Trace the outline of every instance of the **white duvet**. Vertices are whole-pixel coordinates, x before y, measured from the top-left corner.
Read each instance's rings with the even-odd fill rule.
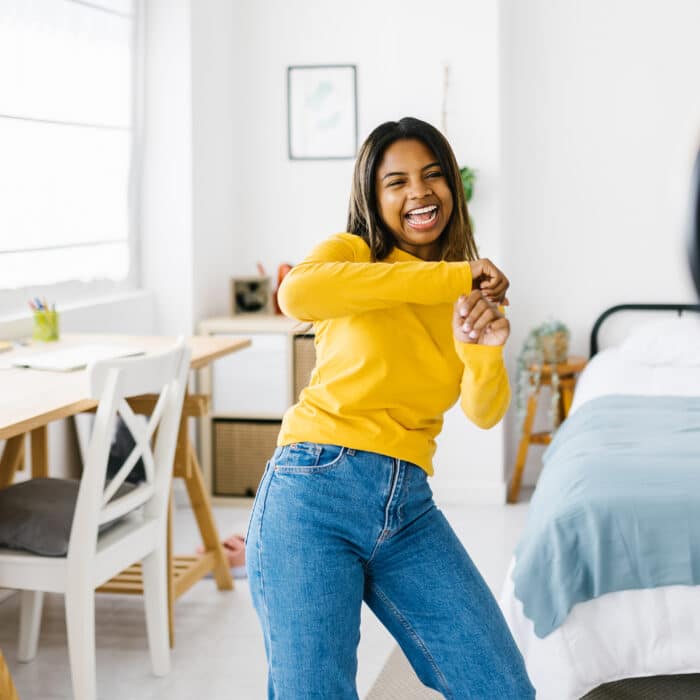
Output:
[[[532,621],[524,616],[522,603],[515,597],[511,575],[514,565],[512,560],[500,599],[501,608],[525,660],[530,677],[537,690],[537,700],[575,700],[602,683],[632,677],[700,672],[700,586],[668,586],[650,589],[615,592],[575,605],[563,624],[542,640],[535,635]],[[649,366],[631,362],[618,347],[600,351],[591,361],[578,380],[570,415],[591,398],[611,394],[676,395],[700,396],[700,367]]]

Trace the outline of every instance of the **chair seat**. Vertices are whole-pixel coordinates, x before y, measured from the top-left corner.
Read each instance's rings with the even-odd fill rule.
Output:
[[[14,484],[0,491],[0,546],[32,552],[38,555],[64,557],[67,553],[73,519],[80,486],[80,482],[72,479],[40,478]],[[135,487],[130,484],[122,484],[114,496],[117,499],[134,491]],[[112,525],[110,523],[101,527],[101,532]]]

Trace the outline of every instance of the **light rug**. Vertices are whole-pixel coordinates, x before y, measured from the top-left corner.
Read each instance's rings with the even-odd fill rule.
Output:
[[[700,700],[700,673],[674,676],[655,676],[644,678],[627,679],[602,685],[585,695],[583,700]],[[438,700],[444,696],[426,687],[419,680],[398,644],[389,657],[372,687],[364,700]]]

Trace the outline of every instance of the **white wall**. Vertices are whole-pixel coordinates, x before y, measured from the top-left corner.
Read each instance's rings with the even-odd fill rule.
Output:
[[[167,334],[190,333],[193,326],[193,305],[192,174],[192,118],[190,12],[190,0],[151,0],[145,3],[144,138],[140,223],[142,265],[142,286],[154,292],[156,321],[155,332]]]
[[[527,331],[553,314],[571,325],[573,350],[586,355],[590,325],[603,308],[622,301],[692,300],[678,226],[679,200],[673,188],[700,120],[697,68],[700,58],[694,31],[700,24],[700,5],[693,0],[593,1],[442,0],[427,6],[414,0],[344,3],[319,1],[148,0],[147,7],[147,137],[142,220],[144,285],[155,293],[157,332],[192,332],[199,318],[227,312],[229,276],[252,273],[259,259],[272,275],[280,261],[297,262],[316,241],[344,227],[353,162],[292,162],[286,158],[286,66],[295,64],[354,63],[358,66],[360,140],[379,122],[411,114],[439,125],[443,64],[451,63],[448,135],[460,161],[479,170],[473,210],[481,253],[502,264],[512,280],[510,319],[514,330],[506,353],[513,378],[517,352]],[[491,464],[500,439],[498,429],[489,434],[496,444],[490,452],[477,437],[447,439],[448,454],[477,443],[483,459],[439,469],[434,483],[464,484],[463,473],[480,493],[502,480],[503,465]],[[507,423],[506,471],[514,460],[516,433],[512,408]],[[526,481],[535,479],[541,450],[533,446]]]
[[[503,219],[504,263],[512,281],[510,314],[513,330],[507,353],[514,378],[515,358],[527,331],[553,315],[571,327],[573,352],[587,356],[590,329],[597,316],[607,307],[622,302],[693,302],[695,297],[687,270],[683,234],[679,219],[686,202],[680,197],[700,131],[700,43],[696,37],[700,21],[700,4],[694,0],[596,0],[588,3],[577,0],[504,0],[503,5],[503,109],[502,170],[504,174]],[[534,446],[530,451],[525,481],[533,482],[539,471],[542,448]],[[511,408],[508,422],[507,468],[513,464],[517,437]]]
[[[237,126],[237,209],[234,226],[241,254],[235,265],[238,274],[255,274],[255,263],[260,260],[274,277],[279,262],[298,262],[316,242],[345,228],[353,161],[290,161],[287,156],[287,67],[293,65],[350,63],[357,65],[359,142],[379,123],[411,115],[441,126],[443,65],[450,65],[447,131],[459,162],[479,170],[472,214],[482,255],[500,259],[500,173],[499,4],[490,0],[437,0],[427,5],[416,0],[329,2],[325,0],[249,0],[237,4],[236,51]],[[432,487],[439,500],[503,500],[504,491],[502,426],[484,432],[468,423],[457,407],[448,416],[439,444]]]
[[[234,271],[238,230],[235,173],[240,169],[234,146],[239,135],[234,123],[240,106],[234,74],[241,56],[235,33],[234,3],[227,0],[149,0],[146,4],[145,100],[144,153],[141,219],[143,286],[153,291],[156,300],[157,332],[170,334],[195,332],[199,319],[227,313],[229,280]]]
[[[241,61],[236,34],[235,2],[228,0],[198,0],[191,5],[192,181],[192,228],[193,320],[195,324],[203,318],[227,314],[229,310],[229,280],[233,273],[240,241],[238,220],[240,207],[236,178],[241,166],[236,150],[239,137],[236,120],[244,102],[236,86],[235,73]]]
[[[360,143],[379,123],[409,115],[423,118],[440,127],[444,62],[452,66],[448,110],[448,135],[460,162],[479,169],[474,212],[479,239],[488,255],[498,250],[499,89],[498,4],[488,0],[438,0],[429,6],[415,0],[375,2],[368,0],[345,3],[317,0],[250,0],[238,3],[237,18],[241,31],[236,78],[239,108],[239,190],[241,204],[236,229],[242,245],[237,273],[255,273],[254,261],[262,260],[271,272],[284,260],[295,262],[319,240],[345,228],[353,161],[289,161],[287,155],[286,68],[294,64],[356,63],[358,74],[358,110]]]

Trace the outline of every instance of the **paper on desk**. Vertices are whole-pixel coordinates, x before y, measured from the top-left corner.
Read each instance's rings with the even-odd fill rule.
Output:
[[[71,371],[84,368],[90,363],[100,360],[146,354],[144,349],[125,346],[89,344],[71,347],[23,356],[12,360],[12,366],[41,370],[58,371]]]

